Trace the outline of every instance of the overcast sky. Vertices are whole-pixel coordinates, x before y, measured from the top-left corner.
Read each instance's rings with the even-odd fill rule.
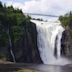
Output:
[[[23,12],[30,13],[37,13],[44,14],[57,15],[64,15],[64,14],[69,12],[72,11],[72,0],[0,0],[1,1],[4,3],[6,3],[7,6],[13,5],[15,8],[19,8],[22,9]]]

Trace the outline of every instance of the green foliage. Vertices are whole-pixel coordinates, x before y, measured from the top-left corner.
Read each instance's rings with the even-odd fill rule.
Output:
[[[24,70],[19,70],[16,72],[37,72],[39,71],[31,70],[26,69]]]
[[[11,43],[9,43],[9,39],[11,39],[12,46],[13,45],[19,44],[18,43],[21,39],[24,34],[24,27],[25,29],[24,24],[28,23],[31,24],[29,23],[31,18],[30,16],[25,16],[23,12],[21,11],[23,10],[18,9],[14,9],[13,6],[6,7],[6,5],[2,5],[1,1],[0,4],[0,48],[5,47],[9,47],[7,46]]]
[[[72,21],[72,13],[71,12],[64,15],[65,16],[60,16],[59,19],[64,27],[70,26]]]

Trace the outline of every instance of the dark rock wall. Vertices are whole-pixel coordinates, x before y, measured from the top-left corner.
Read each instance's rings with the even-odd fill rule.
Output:
[[[21,41],[20,39],[18,43],[13,49],[13,54],[14,52],[16,62],[20,62],[21,64],[21,62],[26,63],[42,63],[42,61],[40,57],[40,56],[37,45],[37,36],[36,25],[34,23],[30,22],[30,24],[26,24],[28,23],[24,24],[24,35],[22,36]],[[8,56],[9,54],[8,59],[8,60],[12,61],[12,56],[10,54],[10,50]]]
[[[67,56],[72,56],[72,31],[71,27],[66,27],[64,32],[63,33],[61,43],[61,51],[62,55]]]

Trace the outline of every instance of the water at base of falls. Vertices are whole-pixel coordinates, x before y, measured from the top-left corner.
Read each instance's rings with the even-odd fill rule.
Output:
[[[32,22],[36,24],[37,32],[38,32],[37,37],[37,43],[41,58],[44,64],[60,65],[63,65],[71,63],[68,59],[64,58],[61,57],[61,43],[62,33],[64,30],[65,29],[61,26],[60,22],[44,22],[35,20],[31,20]],[[56,47],[57,52],[56,50],[57,54],[56,52],[57,56],[56,54],[57,57],[55,57],[54,53],[55,49],[55,45]],[[57,36],[57,41],[56,39]],[[56,45],[55,44],[56,42]]]

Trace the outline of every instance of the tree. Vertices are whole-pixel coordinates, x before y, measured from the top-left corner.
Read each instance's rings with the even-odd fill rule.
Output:
[[[68,27],[66,26],[72,27],[72,12],[68,13],[63,16],[60,16],[59,19],[64,27]]]
[[[31,18],[30,16],[25,16],[22,11],[23,10],[18,9],[14,9],[13,6],[6,7],[6,5],[4,5],[3,7],[2,2],[0,2],[0,48],[5,47],[5,48],[8,47],[10,48],[8,48],[10,53],[9,55],[11,55],[9,57],[13,58],[11,60],[15,62],[15,59],[13,53],[14,55],[13,50],[14,48],[22,38],[22,37],[24,33],[24,27],[25,29],[24,24],[28,23],[31,24],[29,23]]]

